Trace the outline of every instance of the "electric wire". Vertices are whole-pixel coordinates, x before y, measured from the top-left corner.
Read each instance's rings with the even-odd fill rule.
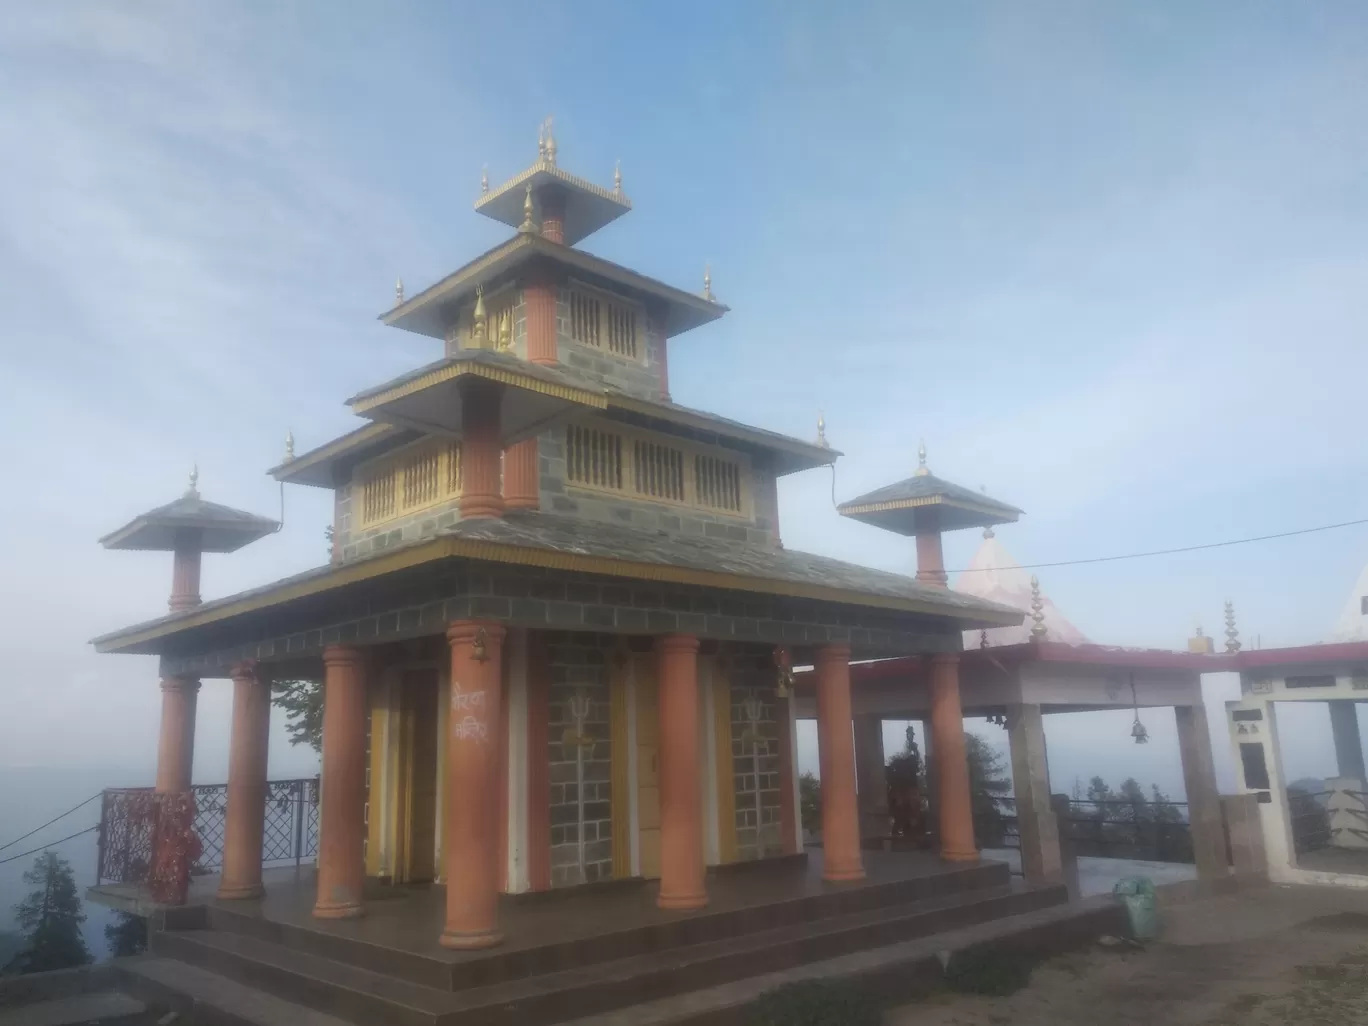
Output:
[[[49,826],[84,807],[101,796],[102,792],[97,792],[82,802],[41,825],[7,843],[0,846],[0,852],[30,837]]]
[[[11,856],[0,860],[1,865],[24,858],[28,856],[42,852],[72,839],[97,830],[99,824],[96,824],[58,840],[17,855]]]

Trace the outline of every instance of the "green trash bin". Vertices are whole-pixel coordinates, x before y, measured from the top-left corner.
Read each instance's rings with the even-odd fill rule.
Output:
[[[1113,890],[1114,896],[1126,907],[1131,939],[1142,941],[1155,939],[1159,936],[1160,926],[1155,891],[1152,881],[1146,877],[1126,877],[1117,882]]]

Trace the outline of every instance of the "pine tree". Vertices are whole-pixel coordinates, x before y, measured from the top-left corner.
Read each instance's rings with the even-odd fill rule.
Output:
[[[1005,835],[1005,825],[1000,800],[1010,795],[1012,784],[1001,753],[977,733],[964,732],[970,784],[971,808],[980,844],[986,847],[996,847],[1002,845]]]
[[[286,711],[287,719],[286,728],[292,744],[307,744],[320,754],[322,749],[323,687],[319,681],[296,680],[292,681],[279,681],[274,683],[272,703]]]
[[[26,935],[26,947],[5,967],[6,971],[22,973],[40,972],[86,964],[93,960],[81,934],[81,925],[85,920],[72,869],[68,863],[50,850],[37,856],[31,869],[24,873],[24,882],[34,888],[25,899],[14,906],[17,922]]]
[[[147,921],[142,917],[128,913],[118,912],[115,920],[104,927],[105,938],[110,947],[110,957],[121,957],[143,953],[147,948]]]

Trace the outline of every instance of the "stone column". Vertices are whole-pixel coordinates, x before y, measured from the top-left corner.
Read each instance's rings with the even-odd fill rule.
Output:
[[[175,613],[194,608],[201,604],[200,588],[201,572],[202,533],[198,527],[176,530],[173,543],[173,561],[172,590],[168,604],[170,612]]]
[[[533,436],[505,449],[503,457],[503,497],[505,510],[528,509],[537,510],[540,504],[539,491],[539,467],[538,440]]]
[[[657,903],[662,909],[689,910],[703,908],[709,902],[704,880],[704,861],[698,750],[699,729],[697,663],[699,640],[694,635],[665,635],[656,640],[659,663],[659,754],[661,881]]]
[[[1026,881],[1030,884],[1060,882],[1063,877],[1058,826],[1051,804],[1042,711],[1040,705],[1016,705],[1008,708],[1007,715],[1016,811],[1020,836],[1022,869]]]
[[[161,680],[162,703],[157,772],[155,787],[157,793],[183,793],[191,789],[197,694],[200,688],[200,681],[193,678],[171,677]]]
[[[1257,795],[1253,792],[1229,795],[1222,795],[1220,799],[1228,837],[1232,869],[1236,876],[1258,879],[1268,879],[1268,865]]]
[[[1364,782],[1366,778],[1363,748],[1356,712],[1356,703],[1351,700],[1332,700],[1328,702],[1337,766],[1337,776]]]
[[[1199,879],[1225,877],[1228,871],[1222,815],[1216,781],[1205,705],[1199,705],[1179,706],[1174,709],[1188,804],[1190,829]]]
[[[365,771],[366,695],[365,655],[359,648],[337,645],[325,647],[322,657],[325,665],[320,835],[317,868],[317,896],[313,914],[317,918],[352,918],[362,915]]]
[[[919,582],[944,587],[948,587],[948,576],[944,567],[942,537],[940,531],[928,531],[915,534],[918,569],[914,578]]]
[[[784,855],[794,855],[802,852],[801,827],[799,820],[797,771],[794,748],[794,698],[790,692],[789,698],[776,698],[775,703],[778,726],[778,765],[780,797],[780,825]]]
[[[500,804],[507,801],[507,794],[496,793],[503,742],[499,732],[503,703],[502,652],[506,629],[495,622],[461,621],[450,624],[447,632],[451,662],[450,707],[448,713],[445,858],[446,918],[439,944],[458,951],[491,947],[503,941],[497,922],[497,907],[501,876],[498,829]]]
[[[462,409],[462,491],[459,501],[461,518],[498,518],[503,512],[501,481],[500,409],[503,386],[483,379],[473,378],[460,382]]]
[[[854,738],[860,826],[861,839],[888,837],[891,829],[887,797],[882,717],[876,714],[861,714],[854,717]]]
[[[817,648],[815,665],[823,843],[823,878],[830,881],[852,881],[864,878],[860,837],[855,775],[849,668],[850,648],[844,645],[828,644]]]
[[[974,835],[970,786],[958,676],[959,653],[939,653],[931,657],[931,719],[942,858],[948,861],[972,861],[979,858]]]
[[[259,897],[262,893],[262,852],[266,795],[270,698],[270,683],[257,670],[255,664],[247,663],[233,667],[232,674],[234,688],[224,836],[223,867],[217,895],[220,899],[242,899]]]

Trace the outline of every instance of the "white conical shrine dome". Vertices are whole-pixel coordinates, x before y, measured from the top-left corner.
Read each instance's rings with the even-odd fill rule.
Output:
[[[1329,640],[1339,642],[1368,640],[1368,564],[1361,572],[1334,626]]]
[[[958,575],[953,589],[961,593],[1019,608],[1028,615],[1021,626],[992,628],[986,632],[990,647],[1028,642],[1033,622],[1031,618],[1031,577],[1010,554],[990,529],[984,532],[984,540],[965,571]],[[1088,639],[1063,616],[1049,597],[1041,590],[1042,611],[1047,632],[1046,640],[1071,644],[1084,644]],[[981,631],[965,631],[964,644],[966,649],[981,647]]]

